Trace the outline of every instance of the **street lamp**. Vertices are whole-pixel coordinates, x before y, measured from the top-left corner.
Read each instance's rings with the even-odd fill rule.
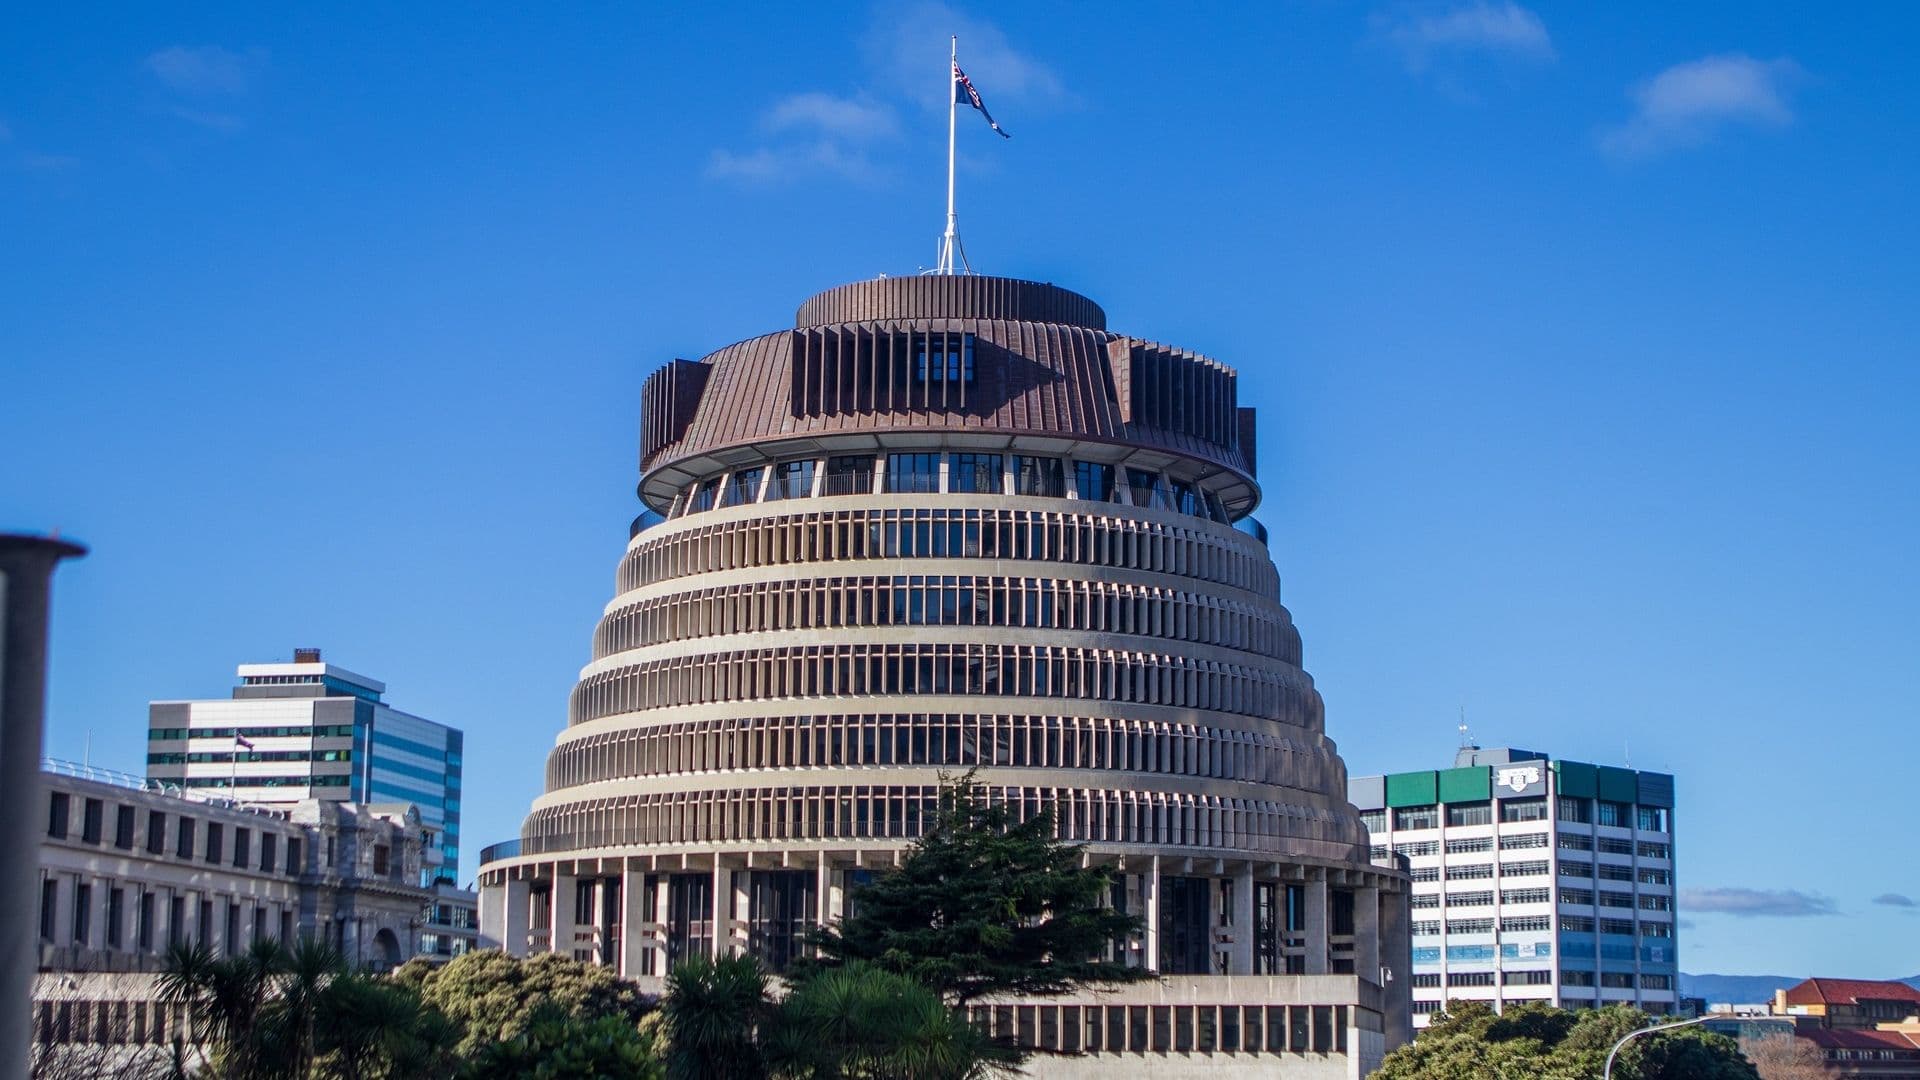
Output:
[[[1635,1030],[1622,1037],[1612,1046],[1606,1059],[1603,1070],[1603,1080],[1611,1080],[1615,1057],[1628,1041],[1643,1035],[1700,1024],[1711,1020],[1725,1018],[1725,1014],[1708,1013],[1700,1016],[1684,1020],[1655,1025]]]

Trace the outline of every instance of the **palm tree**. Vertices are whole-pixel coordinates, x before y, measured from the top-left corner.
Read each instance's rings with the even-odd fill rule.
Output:
[[[208,1048],[209,1056],[218,1060],[221,1071],[245,1080],[261,1075],[265,1047],[258,1036],[264,1011],[276,988],[277,976],[286,969],[287,955],[276,940],[256,940],[245,953],[220,959],[205,944],[171,946],[157,986],[162,1001],[187,1005],[196,1022],[194,1041]]]
[[[668,1045],[666,1061],[668,1080],[753,1080],[766,1074],[755,1036],[770,1007],[766,974],[752,957],[738,956],[716,960],[698,956],[675,967],[668,975],[666,996],[662,1005]]]
[[[289,952],[280,992],[279,1020],[295,1051],[294,1074],[303,1077],[312,1077],[316,1053],[317,1025],[323,1003],[323,995],[332,982],[347,973],[348,968],[343,955],[328,943],[304,936]]]

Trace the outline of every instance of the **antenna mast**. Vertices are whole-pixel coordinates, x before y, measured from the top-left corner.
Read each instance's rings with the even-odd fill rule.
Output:
[[[970,274],[971,270],[957,232],[957,217],[955,205],[955,187],[956,123],[958,92],[957,35],[952,38],[947,94],[949,109],[949,128],[946,226],[940,242],[936,267],[930,272],[936,275]]]

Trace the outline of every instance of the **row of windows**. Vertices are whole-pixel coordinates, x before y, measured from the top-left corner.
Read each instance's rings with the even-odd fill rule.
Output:
[[[725,719],[653,725],[599,734],[561,743],[548,758],[547,791],[625,777],[717,770],[854,766],[987,766],[1094,769],[1213,777],[1318,790],[1336,788],[1339,778],[1327,751],[1282,735],[1098,717],[1000,716],[969,714],[870,714]]]
[[[336,725],[221,727],[164,728],[150,728],[149,741],[168,741],[192,739],[221,739],[230,742],[237,737],[250,739],[288,737],[312,738],[351,737],[356,733],[353,724]]]
[[[1638,936],[1652,938],[1672,938],[1674,928],[1670,922],[1643,920],[1636,924],[1632,919],[1603,919],[1596,921],[1593,917],[1568,915],[1561,917],[1560,928],[1564,931],[1576,933],[1594,933],[1597,927],[1600,933],[1620,935],[1631,935],[1635,933],[1634,926],[1639,925]]]
[[[1063,1053],[1145,1054],[1344,1054],[1348,1051],[1349,1006],[1128,1005],[975,1005],[968,1008],[968,1020],[990,1037],[1028,1050]],[[1363,1023],[1373,1015],[1361,1011],[1352,1015]]]
[[[41,878],[39,938],[46,944],[151,954],[192,942],[229,955],[240,955],[251,943],[270,938],[292,941],[298,900],[272,904],[235,897],[223,899],[199,890],[154,889],[144,885],[52,875]],[[60,913],[63,897],[67,906],[66,938],[61,937]]]
[[[1279,585],[1276,570],[1254,542],[1225,530],[1183,528],[1158,522],[1090,513],[1054,513],[1022,510],[870,509],[831,513],[779,515],[683,529],[638,542],[621,561],[617,585],[623,594],[647,583],[692,575],[758,566],[884,558],[990,558],[1089,565],[1175,574],[1277,597]]]
[[[147,754],[148,764],[182,764],[286,762],[351,762],[352,750],[335,750],[311,751],[302,750],[292,751],[159,752]]]
[[[594,634],[595,658],[651,644],[723,634],[853,627],[933,625],[1027,627],[1153,636],[1255,652],[1300,665],[1300,636],[1288,622],[1275,618],[1276,609],[1170,589],[1107,582],[1025,578],[903,575],[888,577],[841,577],[764,582],[689,591],[649,598],[607,614]]]
[[[349,787],[352,779],[349,775],[292,774],[268,776],[210,776],[166,778],[164,782],[191,789],[233,789],[237,787],[256,788],[316,788]]]
[[[1260,717],[1319,731],[1321,714],[1318,695],[1298,672],[1146,653],[1024,645],[927,643],[915,644],[812,646],[739,651],[652,660],[589,676],[575,687],[569,709],[572,724],[640,710],[720,702],[827,696],[939,694],[1076,698],[1218,711]]]
[[[789,460],[770,466],[755,466],[700,480],[675,497],[666,516],[675,518],[719,508],[825,496],[932,493],[1008,495],[1076,499],[1174,511],[1225,524],[1231,520],[1221,499],[1211,491],[1153,470],[1084,461],[1073,462],[1070,476],[1061,458],[981,452],[900,452],[881,456],[864,454],[816,458]]]
[[[190,1039],[190,1032],[201,1031],[199,1014],[184,1004],[141,1000],[111,1000],[79,999],[71,1000],[37,1000],[32,1003],[32,1021],[35,1041],[43,1046],[82,1044],[167,1046],[176,1033]]]
[[[240,826],[214,821],[202,822],[183,814],[172,815],[171,829],[166,811],[145,810],[143,830],[140,808],[127,804],[114,804],[112,846],[123,851],[142,849],[149,855],[164,855],[170,848],[177,859],[198,859],[211,864],[230,863],[236,869],[258,868],[261,873],[274,873],[280,866],[277,854],[284,849],[286,857],[283,873],[296,876],[301,870],[301,838],[252,825]],[[103,799],[84,797],[81,801],[79,842],[93,844],[107,842],[104,826],[108,807]],[[71,840],[72,797],[66,791],[49,792],[47,836],[57,840]],[[262,816],[261,824],[275,819]],[[225,843],[230,834],[232,845]]]
[[[636,844],[803,839],[916,838],[937,807],[938,787],[920,786],[795,787],[654,793],[536,809],[526,820],[521,851],[528,854]],[[989,804],[1006,804],[1022,822],[1051,814],[1056,836],[1067,841],[1231,849],[1280,854],[1299,854],[1304,839],[1342,848],[1321,853],[1343,858],[1355,839],[1336,814],[1325,808],[1276,802],[1145,791],[988,787],[983,790]]]
[[[1559,818],[1564,821],[1616,827],[1633,827],[1642,831],[1667,832],[1668,811],[1662,808],[1562,796],[1558,801]],[[1490,801],[1444,804],[1444,820],[1447,827],[1466,827],[1494,824],[1495,804]],[[1441,805],[1429,804],[1394,808],[1391,813],[1395,831],[1439,828],[1443,817]],[[1548,807],[1544,797],[1498,800],[1498,822],[1515,823],[1548,820]],[[1385,809],[1372,809],[1364,812],[1370,833],[1384,830],[1387,816]],[[1603,838],[1617,844],[1628,844],[1632,841]]]

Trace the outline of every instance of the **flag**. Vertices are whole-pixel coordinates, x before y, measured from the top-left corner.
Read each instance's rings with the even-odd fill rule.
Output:
[[[251,750],[255,748],[254,743],[243,736],[235,733],[235,741],[238,746]]]
[[[955,85],[955,103],[968,104],[982,114],[994,132],[1005,138],[1011,138],[993,119],[984,104],[980,95],[955,60],[953,64],[953,73]]]

